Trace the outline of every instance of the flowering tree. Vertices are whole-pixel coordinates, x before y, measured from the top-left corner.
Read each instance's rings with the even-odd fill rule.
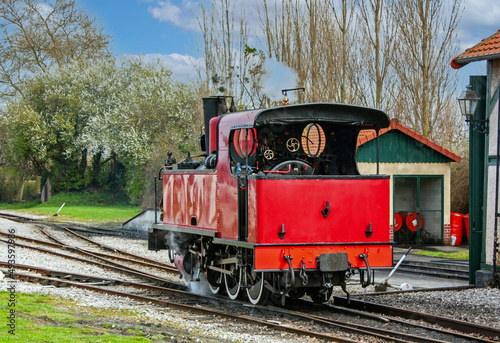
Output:
[[[28,160],[36,175],[50,175],[56,190],[78,190],[88,186],[101,187],[124,191],[133,198],[139,196],[145,185],[143,168],[151,159],[157,149],[176,150],[179,143],[190,142],[194,146],[198,120],[197,98],[193,86],[174,81],[169,70],[158,64],[146,64],[137,59],[125,61],[121,66],[103,60],[88,67],[78,63],[69,63],[51,73],[43,73],[27,82],[23,87],[23,97],[19,97],[9,105],[3,120],[8,127],[7,148],[12,161]]]

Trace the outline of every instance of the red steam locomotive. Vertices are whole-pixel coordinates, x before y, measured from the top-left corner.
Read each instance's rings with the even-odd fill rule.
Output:
[[[343,104],[313,103],[227,113],[226,97],[203,98],[206,133],[200,140],[203,150],[208,152],[204,161],[195,161],[189,158],[177,164],[170,154],[159,175],[163,182],[162,223],[153,225],[149,232],[149,250],[167,249],[171,260],[191,283],[205,277],[213,293],[225,292],[232,300],[245,294],[252,304],[264,303],[270,295],[285,302],[285,297],[299,297],[307,293],[316,302],[328,301],[334,286],[341,286],[346,293],[346,278],[358,271],[364,287],[370,283],[371,269],[392,267],[392,244],[389,240],[389,177],[382,175],[359,175],[355,158],[358,133],[364,129],[379,129],[389,126],[389,117],[380,110]]]

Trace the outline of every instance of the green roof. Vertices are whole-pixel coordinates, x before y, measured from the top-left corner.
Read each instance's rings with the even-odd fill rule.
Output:
[[[396,129],[392,129],[384,133],[379,136],[380,158],[380,163],[442,163],[452,162],[456,161],[450,158],[420,141]],[[356,158],[357,162],[367,162],[376,163],[377,159],[377,139],[372,139],[358,146]]]

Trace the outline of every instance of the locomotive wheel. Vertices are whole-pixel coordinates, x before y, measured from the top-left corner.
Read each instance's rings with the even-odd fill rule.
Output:
[[[227,265],[229,266],[225,267],[234,272],[232,277],[230,274],[224,274],[224,277],[226,292],[228,296],[231,300],[233,300],[237,299],[240,292],[240,279],[241,281],[242,273],[241,268],[236,271],[235,270],[236,266],[234,265]]]
[[[255,305],[264,304],[267,300],[269,296],[269,290],[265,286],[265,281],[264,272],[260,272],[256,273],[253,270],[250,275],[246,274],[247,282],[249,286],[246,290],[247,295],[250,302]]]
[[[316,290],[308,293],[311,297],[312,301],[315,303],[323,303],[327,302],[330,298],[333,292],[333,288],[330,288],[326,290],[326,298],[325,296],[325,292],[320,292],[320,290]]]
[[[305,295],[306,291],[304,288],[298,288],[296,289],[292,289],[288,294],[289,297],[294,300],[298,299]]]
[[[209,288],[212,294],[219,294],[221,293],[223,289],[222,284],[223,286],[223,274],[220,272],[208,269],[207,272],[207,277]]]

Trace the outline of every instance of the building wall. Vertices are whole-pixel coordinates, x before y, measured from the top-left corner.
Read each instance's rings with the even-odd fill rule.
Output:
[[[449,244],[450,240],[450,196],[451,190],[450,186],[451,170],[450,163],[380,163],[379,173],[382,174],[390,175],[391,179],[390,186],[390,210],[391,216],[390,220],[391,226],[392,229],[394,224],[393,221],[393,175],[432,175],[443,176],[443,202],[444,244]],[[361,174],[376,174],[376,163],[368,163],[358,162],[358,169]],[[393,237],[392,232],[390,237]]]
[[[490,156],[487,172],[487,180],[488,184],[486,194],[486,220],[485,245],[484,249],[485,253],[485,261],[487,265],[493,265],[494,238],[495,208],[495,198],[496,166],[496,159],[491,157],[497,155],[497,150],[498,110],[498,101],[489,107],[489,128],[488,156]],[[495,92],[500,84],[500,59],[488,61],[488,74],[490,82],[490,99],[493,98]],[[497,254],[497,271],[500,257]]]

